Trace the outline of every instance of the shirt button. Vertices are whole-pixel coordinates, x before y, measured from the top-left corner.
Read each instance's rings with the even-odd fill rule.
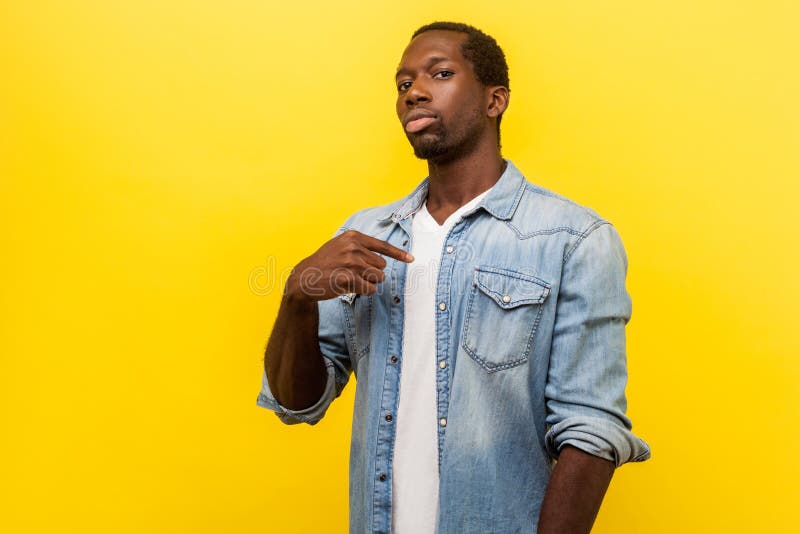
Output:
[[[445,427],[447,423],[447,420],[445,418],[441,418],[439,422],[440,426]]]
[[[400,303],[401,299],[399,296],[395,295],[393,298],[394,302],[396,303]]]
[[[398,361],[398,357],[396,355],[392,355],[390,358],[390,360],[392,363],[396,363]]]
[[[402,244],[404,246],[408,244],[408,240],[404,240]]]
[[[385,417],[385,419],[387,422],[391,422],[393,418],[391,414],[387,414]]]
[[[449,246],[446,249],[446,251],[448,254],[452,254],[454,252],[454,248],[453,246]]]
[[[381,473],[379,477],[379,480],[382,481],[386,481],[387,479],[387,475],[385,473]]]
[[[445,360],[441,360],[439,363],[439,367],[442,369],[446,368],[447,364]]]
[[[508,295],[506,295],[502,297],[503,302],[505,303],[509,303],[511,301],[511,297]]]
[[[446,310],[446,306],[445,302],[440,302],[438,306],[440,310],[444,311]]]

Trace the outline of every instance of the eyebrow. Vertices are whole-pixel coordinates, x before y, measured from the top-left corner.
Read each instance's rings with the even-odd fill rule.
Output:
[[[433,65],[440,62],[445,61],[450,61],[452,58],[437,56],[433,56],[428,59],[426,63],[426,69]],[[411,72],[411,69],[402,66],[398,68],[398,69],[395,75],[395,79],[402,74],[407,74]]]

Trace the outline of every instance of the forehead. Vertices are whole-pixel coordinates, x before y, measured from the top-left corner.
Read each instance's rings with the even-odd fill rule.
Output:
[[[405,49],[400,61],[399,69],[412,68],[425,63],[432,58],[438,58],[461,62],[466,62],[461,50],[463,44],[467,39],[467,34],[446,30],[429,30],[415,37]]]

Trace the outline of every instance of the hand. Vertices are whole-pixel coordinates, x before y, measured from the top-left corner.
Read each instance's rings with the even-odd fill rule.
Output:
[[[385,279],[384,269],[388,263],[379,254],[409,263],[413,261],[413,257],[408,253],[383,241],[354,230],[348,230],[326,242],[313,254],[299,263],[287,280],[286,295],[291,298],[309,301],[317,301],[329,299],[345,293],[354,293],[370,295],[377,291],[377,285]]]

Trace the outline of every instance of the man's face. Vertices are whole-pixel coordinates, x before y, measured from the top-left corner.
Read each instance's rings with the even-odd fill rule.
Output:
[[[396,76],[398,93],[396,111],[417,157],[422,159],[451,160],[469,152],[490,129],[492,125],[485,112],[485,89],[477,79],[470,61],[463,57],[461,47],[467,36],[463,33],[441,30],[432,30],[423,33],[413,39],[403,54]]]

